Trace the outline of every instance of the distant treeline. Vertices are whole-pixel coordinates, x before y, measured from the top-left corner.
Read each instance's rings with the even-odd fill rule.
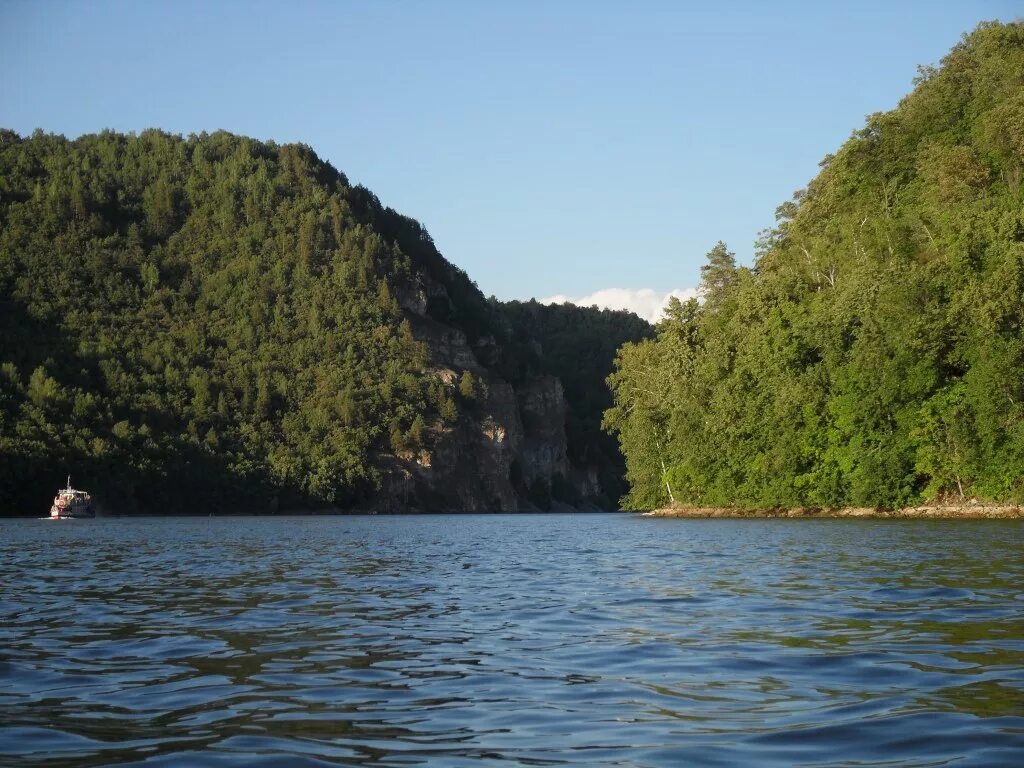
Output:
[[[875,114],[835,154],[824,158],[819,176],[776,211],[777,226],[763,235],[753,268],[739,267],[721,242],[711,252],[702,273],[703,302],[674,303],[653,340],[624,346],[610,381],[616,397],[605,424],[618,435],[627,459],[631,506],[652,507],[674,501],[704,505],[773,506],[904,505],[935,497],[971,495],[994,500],[1024,500],[1024,25],[987,23],[965,37],[936,68],[922,68],[912,93],[891,112]]]

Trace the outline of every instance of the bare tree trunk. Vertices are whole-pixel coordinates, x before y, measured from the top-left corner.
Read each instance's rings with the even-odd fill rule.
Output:
[[[656,444],[658,448],[659,456],[659,460],[662,470],[663,477],[670,500],[673,505],[675,501],[671,486],[667,478],[667,469],[664,460],[660,441],[656,439]]]
[[[934,248],[935,245],[935,239],[931,231],[923,220],[920,222],[925,231],[928,236],[931,243]]]

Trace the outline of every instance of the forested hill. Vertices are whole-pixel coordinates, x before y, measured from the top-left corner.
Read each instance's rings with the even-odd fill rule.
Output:
[[[106,132],[73,140],[38,132],[30,137],[0,131],[0,513],[43,513],[67,473],[109,512],[268,511],[328,507],[385,511],[462,509],[529,510],[561,503],[608,505],[621,492],[623,465],[616,451],[587,449],[600,441],[601,379],[611,368],[615,345],[649,335],[649,326],[631,314],[519,304],[513,311],[485,298],[465,274],[444,260],[421,225],[392,211],[302,145],[279,146],[221,132],[184,138],[152,130],[137,136]],[[574,348],[590,355],[597,374],[588,381],[561,381],[559,356]],[[563,391],[581,387],[584,398],[568,408]],[[558,318],[560,334],[536,318]]]
[[[903,505],[940,496],[974,496],[989,500],[1024,501],[1024,94],[1024,24],[983,24],[952,50],[937,69],[922,68],[914,89],[892,112],[874,115],[833,155],[824,158],[819,175],[777,211],[777,226],[762,240],[753,269],[738,267],[724,244],[714,248],[703,274],[704,303],[676,304],[653,340],[623,348],[612,380],[616,403],[605,421],[618,435],[627,459],[631,504],[649,507],[675,501],[703,505],[772,506]]]

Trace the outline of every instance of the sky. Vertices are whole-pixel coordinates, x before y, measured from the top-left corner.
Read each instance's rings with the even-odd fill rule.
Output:
[[[758,233],[774,223],[774,209],[813,178],[822,157],[836,149],[873,112],[891,109],[910,88],[918,64],[934,64],[969,30],[984,20],[1010,21],[1024,16],[1023,0],[862,0],[858,2],[569,2],[342,1],[334,2],[94,2],[0,0],[0,125],[26,135],[37,128],[74,137],[108,128],[136,132],[152,127],[183,134],[222,129],[280,143],[303,142],[383,202],[425,224],[442,253],[497,298],[565,300],[628,307],[655,318],[668,295],[690,296],[706,253],[721,239],[748,265]]]

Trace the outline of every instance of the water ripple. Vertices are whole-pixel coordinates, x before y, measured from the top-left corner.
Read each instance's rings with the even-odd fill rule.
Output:
[[[357,518],[0,521],[0,764],[7,766],[465,766],[478,764],[624,766],[724,765],[983,766],[1024,764],[1024,526],[1018,521],[685,521],[568,515]]]

